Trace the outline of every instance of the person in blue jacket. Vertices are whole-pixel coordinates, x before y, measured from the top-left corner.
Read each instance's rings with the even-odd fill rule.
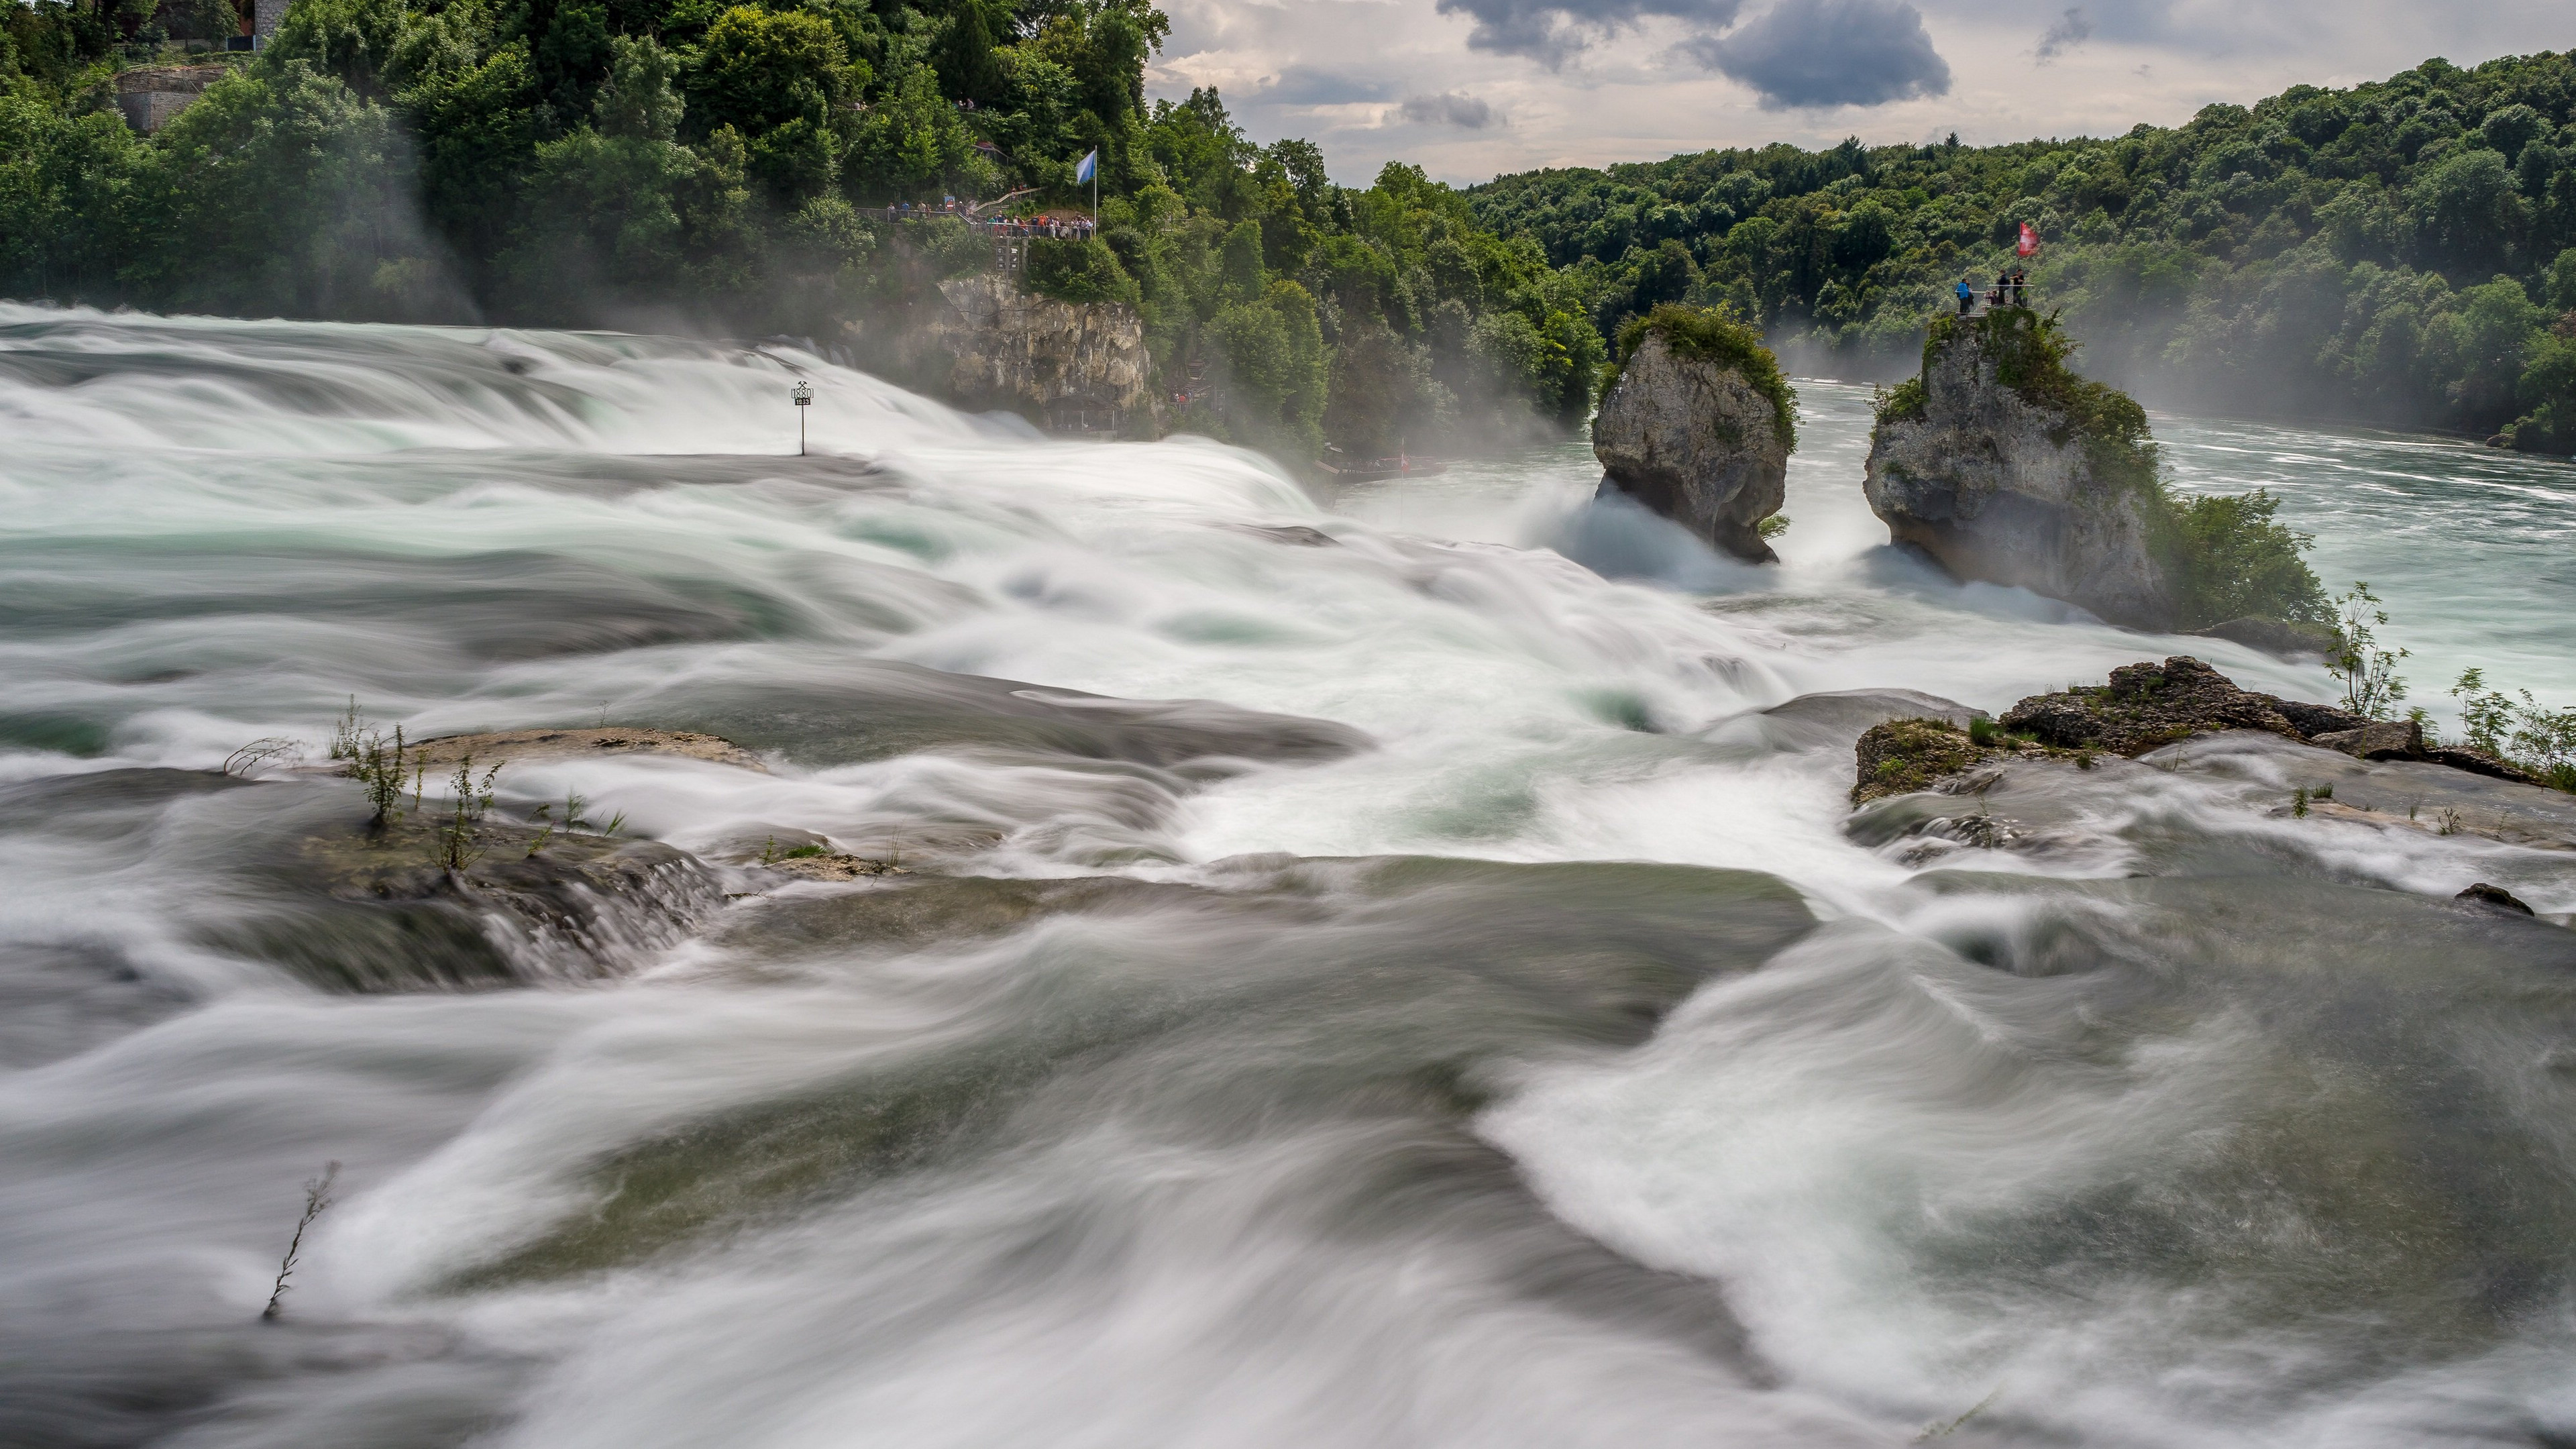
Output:
[[[1955,293],[1957,299],[1959,315],[1966,316],[1971,312],[1975,296],[1975,290],[1969,279],[1963,276],[1956,286]]]

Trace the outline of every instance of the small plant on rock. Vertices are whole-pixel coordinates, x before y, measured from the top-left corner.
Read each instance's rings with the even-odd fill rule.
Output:
[[[2365,582],[2356,582],[2352,590],[2333,599],[2337,615],[2335,648],[2327,660],[2328,667],[2343,683],[2345,708],[2368,719],[2384,719],[2407,692],[2407,682],[2394,671],[2397,662],[2409,657],[2410,650],[2382,648],[2375,635],[2375,627],[2387,625],[2389,617]]]
[[[2465,669],[2448,693],[2461,701],[2462,722],[2469,747],[2517,766],[2553,788],[2576,793],[2576,707],[2552,709],[2540,705],[2528,690],[2518,690],[2519,703],[2502,691],[2487,688],[2480,669]]]
[[[399,817],[407,774],[417,775],[418,761],[407,759],[409,752],[399,724],[390,739],[370,731],[354,748],[346,767],[347,773],[361,782],[372,810],[372,822],[380,825]],[[415,806],[418,802],[418,788],[413,789]]]
[[[461,874],[480,858],[479,825],[494,799],[493,784],[502,766],[493,764],[478,777],[473,773],[471,754],[461,758],[451,784],[454,796],[451,813],[438,832],[436,843],[438,863],[451,872]]]

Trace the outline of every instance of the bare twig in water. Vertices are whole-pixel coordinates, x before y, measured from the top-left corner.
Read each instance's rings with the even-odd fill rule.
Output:
[[[266,764],[281,757],[293,757],[301,753],[302,746],[299,741],[281,737],[266,737],[242,746],[227,757],[220,772],[229,776],[249,777]]]
[[[342,1165],[336,1160],[327,1163],[324,1173],[320,1177],[305,1184],[306,1205],[295,1229],[274,1284],[272,1294],[261,1316],[263,1321],[275,1321],[282,1316],[282,1297],[289,1287],[289,1280],[298,1263],[302,1238],[313,1223],[332,1203],[331,1192]]]
[[[1952,1420],[1927,1426],[1915,1439],[1918,1443],[1949,1436],[1994,1404],[2005,1389],[1999,1384],[1994,1390],[1964,1413]]]

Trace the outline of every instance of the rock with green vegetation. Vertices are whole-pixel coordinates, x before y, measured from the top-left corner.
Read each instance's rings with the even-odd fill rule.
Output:
[[[1907,718],[1884,721],[1863,733],[1855,745],[1856,780],[1849,797],[1856,807],[1883,798],[1929,790],[1947,790],[1978,777],[1977,772],[1999,762],[2020,758],[2063,758],[2090,767],[2092,750],[2060,747],[2000,728],[1995,722],[1978,716],[1964,727],[1944,718]]]
[[[2178,581],[2160,554],[2168,513],[2158,484],[2156,450],[2142,409],[2124,393],[2074,376],[2064,365],[2070,345],[2052,324],[2025,308],[2000,308],[1978,318],[1937,318],[1926,343],[1921,375],[1882,400],[1866,466],[1865,497],[1898,543],[1919,547],[1959,578],[2015,585],[2081,606],[2115,624],[2162,630],[2180,618]]]
[[[2134,758],[2193,735],[2252,728],[2368,760],[2423,762],[2518,784],[2544,784],[2543,780],[2485,747],[2427,742],[2418,723],[2376,721],[2340,708],[2246,691],[2195,657],[2174,655],[2159,663],[2141,662],[2112,670],[2107,686],[2085,686],[2024,698],[2001,717],[2001,728],[2055,747],[2093,749]]]
[[[2106,686],[2081,687],[2025,698],[2001,716],[2002,727],[2055,746],[2093,748],[2126,756],[2143,754],[2194,734],[2239,729],[2262,730],[2295,739],[2365,727],[2369,721],[2321,706],[2300,707],[2313,724],[2305,730],[2286,713],[2283,700],[2243,690],[2199,659],[2173,655],[2159,664],[2145,661],[2113,670]]]
[[[1965,774],[1993,757],[1997,751],[1944,719],[1912,718],[1883,722],[1863,732],[1856,745],[1857,780],[1850,794],[1855,806],[1880,798],[1930,789],[1943,780]]]
[[[1777,561],[1762,528],[1784,502],[1787,456],[1794,447],[1794,395],[1758,334],[1723,311],[1665,304],[1621,329],[1618,365],[1593,426],[1594,450],[1605,471],[1604,488],[1614,488],[1736,557],[1759,562]]]

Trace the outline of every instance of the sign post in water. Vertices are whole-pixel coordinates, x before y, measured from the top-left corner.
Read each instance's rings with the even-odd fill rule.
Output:
[[[803,410],[811,406],[813,391],[809,383],[801,381],[794,386],[792,393],[795,406],[799,409],[799,456],[806,455],[806,414]]]

